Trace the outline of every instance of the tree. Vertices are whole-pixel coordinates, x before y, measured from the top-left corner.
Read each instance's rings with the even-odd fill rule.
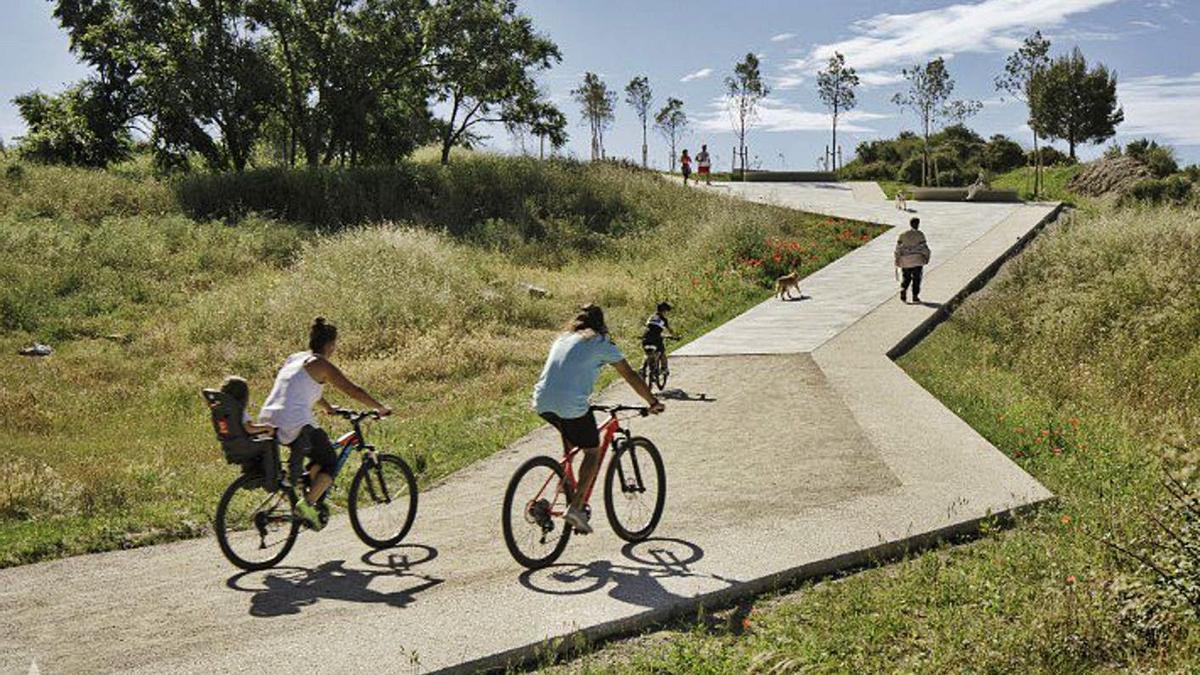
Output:
[[[677,145],[688,125],[688,120],[683,108],[683,102],[676,98],[670,97],[664,106],[655,116],[655,128],[669,144],[670,151],[669,164],[671,173],[675,171],[675,166]]]
[[[944,59],[940,57],[930,61],[923,66],[917,65],[901,71],[910,84],[906,91],[895,94],[892,100],[897,105],[908,108],[918,116],[922,126],[922,168],[921,179],[922,185],[928,185],[931,174],[930,137],[941,121],[947,119],[959,123],[977,112],[982,107],[978,101],[950,101],[954,88],[954,82],[945,66]]]
[[[516,124],[530,122],[530,114],[537,113],[540,95],[533,74],[546,69],[561,60],[561,54],[553,42],[535,31],[529,18],[518,13],[514,0],[448,0],[435,5],[434,13],[437,18],[434,31],[439,41],[434,61],[436,100],[449,105],[450,112],[441,124],[442,164],[448,163],[450,148],[457,144],[469,144],[478,138],[472,131],[475,126],[485,122]]]
[[[584,120],[589,124],[591,135],[591,160],[603,159],[605,155],[603,140],[604,131],[610,126],[615,116],[616,93],[609,89],[599,76],[591,72],[586,72],[580,86],[570,92],[581,107]]]
[[[734,132],[738,142],[738,151],[743,177],[745,172],[746,158],[746,137],[748,129],[757,118],[757,111],[759,104],[770,92],[761,75],[758,57],[752,53],[747,53],[743,61],[735,65],[733,75],[726,77],[725,82],[727,97],[727,106],[730,113]]]
[[[1027,119],[1032,129],[1038,115],[1035,108],[1039,100],[1035,88],[1043,81],[1041,76],[1050,66],[1049,52],[1050,42],[1041,35],[1039,30],[1024,40],[1021,47],[1007,58],[1004,73],[996,77],[995,84],[997,90],[1017,100],[1025,102],[1028,108]],[[1042,187],[1042,170],[1041,155],[1038,151],[1039,143],[1039,134],[1035,128],[1032,132],[1035,163],[1033,192],[1036,199]]]
[[[35,91],[15,97],[13,102],[27,127],[27,133],[18,139],[18,152],[24,158],[35,161],[101,168],[127,157],[133,144],[124,114],[107,109],[107,99],[97,94],[94,82],[85,81],[69,87],[57,95],[48,95]]]
[[[647,133],[650,109],[653,103],[653,94],[646,76],[637,76],[631,80],[625,89],[626,95],[626,101],[634,110],[642,126],[643,135],[642,152],[643,167],[648,167],[648,156]]]
[[[1124,119],[1123,109],[1118,105],[1116,75],[1101,63],[1090,70],[1081,51],[1076,47],[1070,54],[1056,59],[1037,79],[1034,128],[1047,138],[1067,141],[1070,159],[1076,160],[1076,145],[1089,143],[1101,143],[1115,135],[1115,129]]]
[[[566,144],[568,137],[566,130],[566,119],[564,115],[559,109],[549,102],[540,102],[537,109],[525,118],[526,122],[531,133],[539,139],[539,159],[545,159],[545,144],[548,139],[553,150],[557,150]]]
[[[392,161],[428,138],[431,124],[426,101],[430,95],[431,55],[437,44],[434,17],[424,0],[247,0],[247,14],[261,31],[282,85],[274,101],[275,114],[282,122],[290,164],[301,154],[309,166],[331,163],[336,157],[354,164],[363,158]]]
[[[149,3],[138,0],[57,0],[54,14],[68,32],[72,52],[95,69],[94,95],[113,116],[125,116],[124,126],[142,118],[152,123],[151,137],[160,165],[185,165],[187,153],[199,153],[213,169],[244,169],[268,112],[276,81],[260,39],[245,11],[248,0],[165,0]]]
[[[826,68],[818,74],[818,92],[822,101],[831,112],[832,118],[832,142],[831,149],[834,154],[834,170],[837,171],[837,127],[839,116],[842,112],[852,110],[856,105],[855,88],[860,84],[855,69],[846,67],[844,55],[835,51],[834,56],[830,58]]]

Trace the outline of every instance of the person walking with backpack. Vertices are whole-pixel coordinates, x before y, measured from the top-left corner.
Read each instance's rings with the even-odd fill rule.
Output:
[[[914,217],[910,221],[910,229],[899,236],[894,254],[895,266],[902,271],[903,279],[901,285],[900,297],[903,302],[908,303],[907,293],[911,285],[913,304],[921,304],[920,296],[923,273],[923,267],[929,263],[931,255],[925,234],[919,230],[920,218]]]

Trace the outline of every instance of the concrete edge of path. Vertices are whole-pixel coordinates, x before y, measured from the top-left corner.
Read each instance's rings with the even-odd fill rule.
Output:
[[[898,560],[911,553],[928,550],[948,540],[976,535],[984,523],[1011,524],[1021,515],[1036,508],[1040,504],[1027,504],[999,513],[964,521],[895,541],[882,543],[873,547],[800,565],[775,574],[750,580],[719,590],[695,596],[688,602],[646,611],[640,614],[579,629],[575,636],[555,638],[432,672],[445,675],[529,669],[544,659],[570,657],[586,646],[635,635],[650,628],[695,615],[698,611],[728,608],[747,598],[797,586],[804,582],[851,570],[863,569]]]
[[[1031,227],[1016,214],[1007,228],[1002,225],[965,248],[955,259],[961,263],[989,256],[992,260],[981,266],[945,264],[935,269],[927,278],[928,297],[947,297],[940,307],[926,309],[927,314],[914,328],[911,322],[899,332],[877,330],[877,324],[893,324],[897,312],[920,313],[923,308],[903,305],[894,297],[814,353],[816,359],[894,471],[905,480],[911,480],[914,494],[940,493],[952,484],[960,491],[947,498],[949,508],[967,516],[964,520],[907,533],[874,546],[800,565],[661,608],[580,629],[572,636],[554,638],[461,664],[438,672],[454,673],[529,667],[551,657],[568,656],[591,644],[633,635],[651,627],[696,614],[699,610],[729,607],[744,599],[836,573],[900,559],[909,553],[925,550],[947,540],[977,534],[983,522],[1010,524],[1019,516],[1054,500],[1055,496],[993,446],[901,370],[893,359],[915,347],[970,296],[985,287],[988,281],[1062,212],[1062,204],[1056,205]],[[895,443],[887,443],[898,423],[914,427],[925,423],[931,414],[936,418],[927,422],[948,432],[930,441],[948,453],[934,459],[932,454],[908,452],[917,456],[901,459]],[[941,462],[956,469],[975,469],[968,474],[946,470],[940,480],[930,480],[930,465]],[[895,391],[882,391],[889,387],[900,388],[900,398],[922,414],[907,416],[895,404]],[[864,379],[881,384],[868,395],[854,399]],[[878,416],[879,406],[889,403],[897,410]],[[864,348],[879,355],[874,359],[863,353]],[[993,512],[992,504],[1007,505]]]

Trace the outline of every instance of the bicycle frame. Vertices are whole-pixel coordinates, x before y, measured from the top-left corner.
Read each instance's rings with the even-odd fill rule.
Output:
[[[563,467],[565,477],[554,488],[553,499],[549,500],[551,507],[550,516],[561,516],[565,515],[565,509],[553,507],[559,495],[563,493],[564,486],[568,488],[573,492],[578,486],[573,467],[573,459],[582,451],[578,446],[565,451],[560,463]],[[620,418],[613,412],[607,421],[599,426],[601,437],[597,467],[602,466],[613,441],[618,433],[628,437],[630,432],[620,426]],[[533,500],[535,502],[542,498],[550,484],[554,480],[554,476],[549,476]],[[583,501],[585,505],[589,503],[592,492],[599,474],[598,469],[591,485],[587,486]]]

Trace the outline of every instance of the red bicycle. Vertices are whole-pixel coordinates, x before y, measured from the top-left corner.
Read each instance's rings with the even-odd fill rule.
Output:
[[[503,534],[509,551],[516,561],[527,568],[536,569],[552,564],[563,552],[571,536],[572,529],[563,518],[578,486],[572,462],[580,452],[578,447],[566,449],[560,461],[547,456],[533,457],[519,467],[510,481],[505,494],[502,517]],[[632,412],[642,416],[649,415],[649,407],[613,406],[592,406],[592,411],[605,413],[609,417],[601,426],[600,466],[612,446],[613,456],[604,474],[604,495],[608,522],[619,537],[630,542],[642,541],[651,535],[661,519],[666,497],[665,469],[660,453],[649,439],[632,435],[622,424],[621,413]],[[590,500],[594,484],[585,487],[584,505]]]

